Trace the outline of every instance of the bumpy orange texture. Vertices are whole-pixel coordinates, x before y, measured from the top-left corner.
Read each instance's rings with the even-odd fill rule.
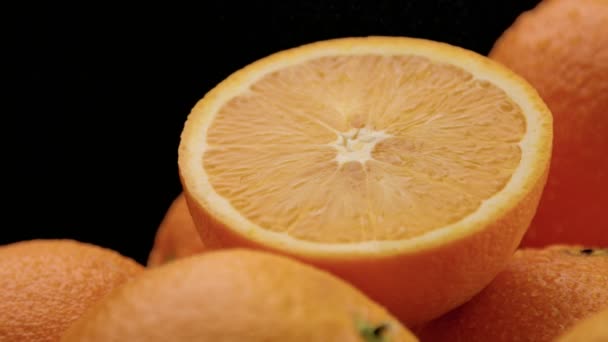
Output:
[[[106,296],[112,290],[141,272],[144,268],[134,261],[111,250],[92,245],[69,240],[32,240],[0,246],[0,341],[26,341],[30,342],[57,341],[67,328],[85,312],[92,305]]]
[[[489,56],[507,66],[525,78],[536,88],[551,110],[554,118],[554,145],[550,175],[536,215],[527,234],[523,239],[522,246],[542,246],[559,243],[608,246],[608,218],[605,209],[608,199],[608,160],[606,154],[608,144],[608,0],[545,0],[534,9],[521,15],[509,29],[498,39]]]
[[[418,334],[422,341],[465,341],[469,342],[482,341],[532,341],[536,342],[551,341],[580,320],[608,306],[608,250],[592,249],[556,245],[542,249],[526,249],[518,250],[506,269],[497,276],[491,284],[469,302],[425,326]]]
[[[63,338],[63,342],[124,341],[144,341],[148,342],[183,341],[304,341],[308,342],[321,341],[363,342],[382,341],[416,341],[415,337],[384,309],[350,285],[327,273],[291,259],[267,253],[234,249],[195,255],[149,269],[136,279],[117,290],[74,325]]]

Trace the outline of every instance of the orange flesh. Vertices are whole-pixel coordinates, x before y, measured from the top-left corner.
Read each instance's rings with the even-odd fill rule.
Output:
[[[486,81],[476,79],[467,71],[451,65],[436,63],[420,56],[384,56],[363,55],[324,57],[281,69],[258,80],[245,92],[224,103],[209,127],[203,163],[213,188],[247,219],[264,229],[284,233],[301,240],[338,243],[408,239],[461,220],[504,187],[520,162],[521,152],[519,143],[526,131],[525,119],[519,107],[501,89]]]

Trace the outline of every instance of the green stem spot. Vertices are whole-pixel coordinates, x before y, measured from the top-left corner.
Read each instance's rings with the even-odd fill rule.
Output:
[[[365,342],[390,342],[389,338],[386,333],[390,327],[388,323],[372,324],[362,320],[358,320],[356,324],[359,334]]]

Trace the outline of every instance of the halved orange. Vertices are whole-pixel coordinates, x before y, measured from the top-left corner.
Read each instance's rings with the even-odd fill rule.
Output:
[[[196,104],[186,122],[179,149],[180,176],[193,218],[208,248],[243,246],[268,250],[294,257],[328,270],[353,283],[409,325],[425,322],[466,301],[492,280],[513,253],[533,216],[546,179],[552,140],[552,115],[530,84],[497,63],[468,50],[433,41],[401,37],[361,37],[320,41],[280,52],[255,62],[228,77]]]

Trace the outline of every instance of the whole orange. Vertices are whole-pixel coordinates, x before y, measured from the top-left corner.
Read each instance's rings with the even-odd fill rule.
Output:
[[[145,271],[141,276],[117,290],[71,327],[61,341],[68,342],[119,341],[174,342],[189,341],[294,341],[332,341],[349,342],[416,341],[415,337],[384,309],[349,284],[325,272],[289,258],[268,253],[237,249],[205,253],[177,260]]]
[[[31,240],[0,246],[0,341],[26,341],[30,342],[57,341],[67,328],[93,304],[106,296],[111,290],[125,282],[142,271],[143,267],[134,261],[111,250],[88,244],[70,240]]]
[[[608,306],[606,309],[587,318],[579,322],[574,326],[568,330],[555,341],[558,342],[597,342],[608,341]]]
[[[419,334],[422,341],[436,341],[530,341],[539,342],[552,340],[580,320],[608,306],[608,249],[592,249],[556,245],[541,249],[522,249],[517,251],[506,269],[497,276],[489,286],[467,303],[425,326]]]
[[[536,215],[521,246],[541,246],[558,243],[608,246],[608,216],[604,213],[608,199],[608,159],[605,155],[608,148],[608,0],[545,0],[532,10],[521,15],[515,22],[496,42],[489,56],[507,66],[525,78],[536,88],[551,110],[554,118],[554,145],[550,174]]]
[[[156,266],[177,258],[181,258],[201,252],[206,248],[202,241],[191,217],[183,193],[173,201],[166,213],[158,229],[151,252],[150,252],[147,264],[149,266]]]

